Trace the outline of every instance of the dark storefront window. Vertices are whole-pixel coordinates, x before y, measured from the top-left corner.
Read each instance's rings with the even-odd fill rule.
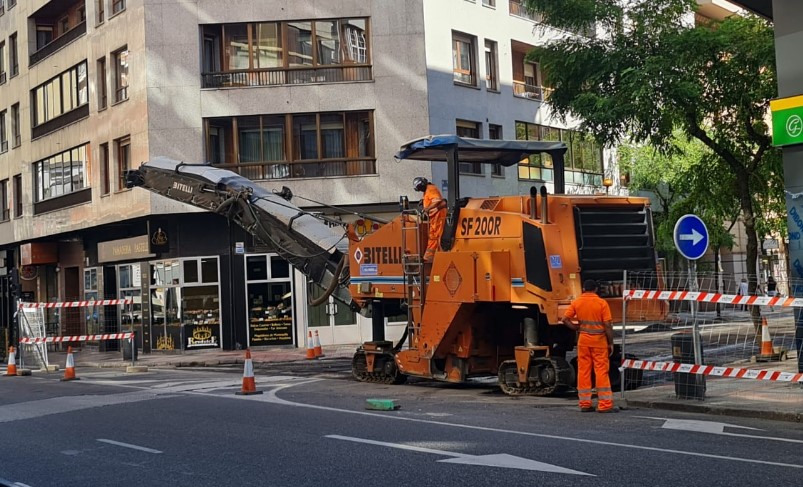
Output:
[[[249,319],[249,346],[280,345],[293,344],[293,305],[291,270],[287,262],[275,255],[255,255],[246,257],[246,268],[248,303]]]
[[[154,349],[159,350],[217,348],[221,347],[221,314],[218,263],[218,257],[207,257],[153,262],[150,266],[151,283],[152,335],[155,339]]]

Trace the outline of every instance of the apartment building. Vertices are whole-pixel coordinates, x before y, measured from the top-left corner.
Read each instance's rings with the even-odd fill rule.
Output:
[[[371,232],[378,224],[355,213],[392,218],[400,194],[417,198],[410,185],[414,176],[425,175],[447,191],[445,164],[393,160],[402,142],[433,133],[456,133],[468,137],[566,141],[571,148],[566,162],[568,191],[603,191],[603,180],[618,187],[610,156],[587,136],[551,120],[540,65],[524,60],[528,50],[554,35],[593,35],[561,32],[542,25],[513,0],[342,0],[337,2],[84,0],[0,0],[0,258],[0,323],[13,332],[9,269],[18,269],[23,301],[44,302],[126,298],[134,305],[45,310],[45,321],[51,335],[74,335],[134,330],[141,352],[285,345],[305,346],[306,330],[317,330],[323,343],[356,343],[370,338],[371,321],[335,302],[311,308],[306,302],[312,293],[303,276],[263,244],[217,215],[202,212],[140,189],[125,189],[124,172],[158,155],[192,163],[207,162],[239,173],[270,189],[292,188],[297,205],[357,224],[358,232]],[[538,157],[509,168],[468,164],[461,168],[463,195],[527,193],[532,185],[552,187],[552,161]],[[88,342],[83,345],[117,351],[117,342]],[[401,336],[402,325],[390,321],[387,337]]]

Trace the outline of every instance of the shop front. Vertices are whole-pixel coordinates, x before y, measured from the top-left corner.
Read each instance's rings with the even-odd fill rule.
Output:
[[[246,289],[248,318],[248,342],[250,347],[282,345],[292,345],[298,342],[294,334],[293,289],[291,277],[292,269],[288,262],[273,254],[258,254],[245,256]]]
[[[222,348],[221,303],[219,258],[214,256],[153,261],[149,263],[149,273],[150,335],[153,340],[151,350],[164,351]]]

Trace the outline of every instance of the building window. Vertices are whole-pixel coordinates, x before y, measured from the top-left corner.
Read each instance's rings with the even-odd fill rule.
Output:
[[[19,102],[11,106],[12,144],[12,148],[20,147],[21,143],[21,134],[20,115]]]
[[[114,85],[115,89],[115,104],[128,99],[128,88],[129,84],[128,77],[128,59],[129,53],[126,47],[111,54],[114,65],[114,75],[115,81]]]
[[[9,10],[13,8],[17,4],[17,0],[8,0],[8,8]]]
[[[495,0],[482,0],[482,5],[485,6],[493,8],[495,8],[496,4]]]
[[[106,195],[110,193],[111,189],[110,183],[111,179],[110,177],[109,150],[108,143],[104,143],[99,146],[100,177],[101,179],[101,194]]]
[[[0,181],[0,221],[4,222],[10,220],[10,212],[8,194],[8,179]]]
[[[453,58],[453,77],[455,83],[463,84],[473,86],[477,85],[475,47],[476,45],[476,37],[453,31],[452,34]]]
[[[87,187],[88,182],[84,179],[89,171],[89,163],[87,159],[89,144],[85,144],[52,156],[46,159],[36,162],[33,167],[35,184],[35,197],[37,202],[75,192]]]
[[[36,47],[37,51],[44,47],[52,41],[54,37],[53,26],[51,25],[36,25]]]
[[[490,91],[499,91],[498,70],[497,43],[493,41],[487,40],[485,42],[485,61],[486,83],[486,89]]]
[[[12,77],[17,76],[19,72],[18,47],[17,36],[17,32],[11,34],[9,38],[9,53],[10,75]],[[9,3],[9,9],[11,6]]]
[[[32,90],[33,110],[33,126],[35,127],[60,116],[88,103],[87,68],[87,62],[82,63],[64,72]]]
[[[127,136],[114,141],[117,160],[118,180],[118,190],[122,190],[126,189],[125,180],[126,172],[131,168],[130,163],[131,159],[130,138]]]
[[[551,90],[545,86],[544,77],[540,65],[536,62],[527,61],[527,55],[534,47],[534,46],[516,41],[512,41],[511,51],[513,67],[513,96],[541,101],[547,98]]]
[[[97,25],[102,24],[105,20],[105,4],[106,0],[97,0],[97,5],[96,9],[97,15]]]
[[[5,109],[0,112],[0,153],[4,153],[8,151],[8,143],[6,127],[6,115],[7,113]]]
[[[125,0],[112,0],[112,15],[114,15],[124,10],[125,10],[126,6]]]
[[[14,195],[13,193],[14,203],[14,214],[15,218],[23,217],[23,206],[22,197],[23,193],[22,188],[22,175],[20,174],[14,176],[13,181],[13,187]]]
[[[566,144],[568,149],[564,156],[565,174],[565,182],[574,184],[599,186],[602,182],[603,164],[602,149],[590,135],[576,131],[551,127],[523,122],[516,122],[516,140],[562,141]],[[549,154],[536,154],[519,164],[519,179],[528,180],[548,181],[554,179],[553,162]]]
[[[107,58],[103,57],[97,60],[97,83],[98,105],[99,110],[105,109],[107,106],[107,84],[106,61]]]
[[[456,120],[456,134],[461,137],[465,137],[478,139],[481,138],[481,124],[477,122],[462,120]],[[463,174],[474,174],[479,175],[483,174],[482,169],[482,163],[475,163],[477,162],[467,163],[461,162],[459,170]]]
[[[371,79],[370,60],[367,36],[367,18],[308,21],[274,22],[208,25],[202,26],[203,87],[248,86],[262,86],[288,84],[362,81]]]
[[[7,79],[7,75],[5,65],[5,41],[0,41],[0,84],[6,83]]]
[[[503,140],[502,131],[502,126],[493,124],[489,124],[489,139],[494,140]],[[500,164],[491,164],[491,176],[504,176],[503,170],[503,166]]]
[[[205,119],[207,158],[213,164],[223,166],[253,180],[266,179],[332,177],[371,174],[376,174],[373,132],[373,113],[368,111],[281,115],[262,115]]]

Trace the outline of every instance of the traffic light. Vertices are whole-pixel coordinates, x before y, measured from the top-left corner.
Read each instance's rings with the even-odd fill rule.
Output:
[[[16,267],[10,269],[9,274],[9,294],[15,298],[19,298],[21,291],[19,275],[19,269]]]

